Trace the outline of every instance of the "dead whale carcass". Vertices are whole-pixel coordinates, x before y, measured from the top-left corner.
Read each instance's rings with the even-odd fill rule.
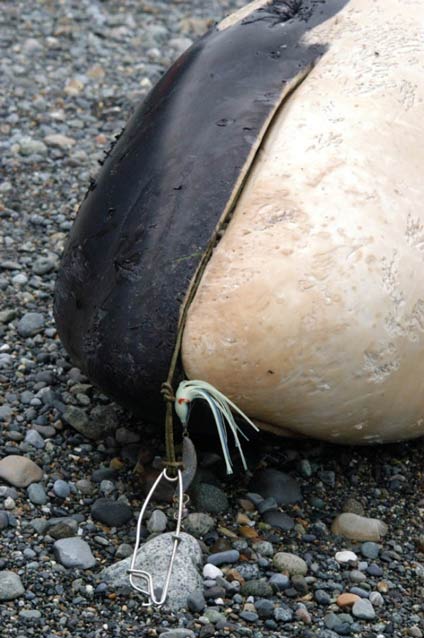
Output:
[[[180,307],[205,253],[208,259],[190,307],[183,336],[181,377],[206,379],[232,398],[248,415],[276,433],[291,432],[334,441],[360,443],[406,439],[424,434],[424,294],[421,282],[424,271],[424,186],[421,175],[424,158],[424,80],[421,70],[424,46],[419,29],[424,7],[420,1],[382,0],[335,0],[299,2],[254,1],[223,22],[196,43],[173,65],[130,121],[81,208],[66,247],[56,288],[55,315],[61,339],[73,358],[101,388],[124,404],[154,416],[160,414],[160,386],[166,375],[175,341]]]

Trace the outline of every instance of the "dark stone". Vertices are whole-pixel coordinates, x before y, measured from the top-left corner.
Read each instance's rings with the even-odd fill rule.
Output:
[[[274,608],[274,603],[270,600],[262,598],[255,601],[255,608],[260,618],[270,618],[273,616]]]
[[[300,488],[296,480],[287,474],[275,469],[267,468],[257,472],[253,477],[250,484],[250,489],[266,498],[274,497],[279,506],[296,503],[302,500],[302,496]]]
[[[264,522],[272,526],[272,527],[286,531],[293,529],[295,524],[292,518],[286,514],[277,510],[269,510],[264,513],[262,518]]]
[[[224,564],[234,563],[238,561],[240,557],[240,553],[236,550],[227,550],[229,551],[224,551],[212,554],[208,556],[208,563],[218,566]]]
[[[227,511],[229,507],[228,499],[225,493],[219,488],[213,485],[205,483],[201,483],[196,486],[193,495],[196,507],[199,511],[217,514],[223,513]]]
[[[93,519],[101,522],[111,527],[118,527],[128,522],[132,519],[132,510],[126,503],[112,500],[107,498],[98,498],[91,507],[91,514]]]

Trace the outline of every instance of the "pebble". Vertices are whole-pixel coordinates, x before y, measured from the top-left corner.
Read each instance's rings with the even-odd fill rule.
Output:
[[[223,573],[221,569],[220,569],[216,566],[210,563],[207,563],[203,568],[203,576],[205,579],[209,579],[214,580],[219,577],[223,577]]]
[[[281,506],[296,503],[302,500],[302,495],[299,484],[289,475],[278,470],[270,468],[266,468],[256,473],[253,477],[251,483],[251,487],[264,498],[274,498],[278,505]]]
[[[189,610],[195,613],[199,613],[203,612],[206,606],[206,602],[202,591],[197,591],[190,594],[187,599],[187,606]]]
[[[42,484],[38,483],[33,483],[27,487],[27,491],[28,497],[33,504],[39,505],[43,505],[49,501],[48,497]]]
[[[23,456],[15,455],[12,454],[0,460],[0,477],[16,487],[26,487],[32,483],[40,481],[43,477],[43,471],[39,466],[30,459]]]
[[[333,533],[352,540],[363,541],[379,541],[384,537],[388,530],[387,525],[381,520],[373,518],[368,518],[351,513],[344,513],[337,516],[333,523],[332,528]]]
[[[268,541],[264,540],[260,540],[260,541],[255,542],[253,546],[254,551],[262,556],[270,557],[273,556],[274,552],[274,548],[272,544]]]
[[[150,533],[160,533],[166,530],[167,524],[167,518],[165,514],[162,510],[157,509],[152,512],[147,523],[147,528]]]
[[[285,531],[289,531],[293,529],[295,525],[294,520],[288,515],[280,511],[276,510],[269,510],[271,511],[266,511],[262,518],[263,518],[264,522],[268,524],[277,529],[280,529]]]
[[[359,600],[360,600],[360,598],[357,594],[351,593],[344,593],[340,595],[339,595],[336,601],[337,605],[342,608],[354,606],[352,605]]]
[[[325,605],[326,606],[330,604],[331,602],[331,596],[325,591],[321,589],[317,589],[314,594],[314,597],[317,602],[321,605]]]
[[[225,493],[219,488],[217,486],[205,483],[201,483],[195,488],[194,497],[195,504],[198,510],[213,514],[220,514],[226,512],[229,507],[228,499]]]
[[[362,543],[361,548],[361,554],[365,557],[370,559],[374,559],[378,558],[380,551],[381,547],[379,544],[369,541]]]
[[[353,552],[348,550],[344,550],[336,553],[335,558],[337,562],[341,563],[356,562],[358,559],[357,555]]]
[[[19,575],[12,571],[5,570],[0,572],[0,601],[7,601],[15,599],[21,596],[26,592],[19,576]]]
[[[58,498],[65,499],[70,495],[71,491],[70,485],[65,481],[61,479],[57,479],[54,483],[53,486],[53,491],[54,493]]]
[[[293,619],[293,611],[286,605],[280,605],[274,609],[274,618],[277,622],[288,623],[292,621]]]
[[[271,597],[273,594],[273,590],[270,584],[263,579],[253,579],[244,583],[241,587],[240,591],[243,596],[266,597]]]
[[[286,589],[290,586],[290,579],[287,575],[283,574],[273,574],[270,579],[269,582],[272,587],[277,591],[282,591]]]
[[[45,324],[45,318],[43,314],[34,312],[29,312],[24,315],[18,322],[16,328],[19,335],[25,338],[31,337],[36,335],[44,328]]]
[[[119,501],[114,501],[107,498],[100,498],[95,501],[91,507],[91,514],[93,519],[101,522],[111,527],[119,527],[129,522],[132,518],[132,510],[127,504]]]
[[[298,556],[291,553],[283,552],[279,552],[274,555],[273,562],[274,567],[280,570],[280,571],[289,575],[306,575],[308,570],[307,564],[303,559]]]
[[[44,141],[47,146],[57,147],[63,149],[69,149],[76,144],[76,139],[60,134],[52,134],[45,137]]]
[[[56,559],[64,566],[70,568],[91,569],[96,563],[96,561],[87,542],[79,537],[72,537],[68,538],[62,538],[55,541],[53,548]]]
[[[162,632],[160,635],[161,638],[195,638],[195,633],[191,630],[187,628],[176,628],[174,629]]]
[[[254,605],[257,613],[259,617],[263,619],[267,618],[271,618],[273,616],[274,608],[274,604],[271,600],[264,598],[260,598],[255,601]]]
[[[217,566],[224,564],[234,563],[238,561],[240,557],[239,551],[235,550],[229,550],[225,551],[216,553],[208,555],[208,563]]]
[[[357,618],[365,620],[373,620],[376,616],[373,606],[369,600],[365,599],[360,599],[355,602],[352,608],[352,614]]]

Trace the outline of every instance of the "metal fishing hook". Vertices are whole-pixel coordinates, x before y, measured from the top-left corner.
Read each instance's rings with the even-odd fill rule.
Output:
[[[148,597],[148,601],[141,604],[147,606],[153,605],[161,607],[166,600],[170,583],[173,567],[178,546],[181,540],[181,528],[183,512],[183,479],[181,470],[177,469],[177,476],[169,476],[165,467],[154,483],[147,496],[141,509],[137,524],[136,541],[130,567],[127,572],[128,573],[131,586],[144,595]],[[178,481],[178,506],[176,518],[177,522],[175,531],[173,535],[173,545],[168,569],[160,598],[156,596],[154,588],[153,575],[149,572],[135,567],[136,563],[137,553],[140,545],[141,527],[144,515],[148,505],[153,495],[162,479],[172,482]],[[135,578],[144,581],[144,587],[134,581]]]

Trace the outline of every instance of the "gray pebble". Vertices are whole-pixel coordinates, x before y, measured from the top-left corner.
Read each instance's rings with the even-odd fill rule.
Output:
[[[293,619],[293,611],[286,605],[282,605],[280,606],[275,608],[274,611],[274,619],[278,622],[284,622],[282,623],[291,622]]]
[[[209,515],[204,513],[197,512],[191,513],[184,519],[184,527],[187,533],[191,534],[197,538],[201,537],[205,535],[215,526],[215,522],[213,518]]]
[[[200,613],[205,609],[206,605],[205,597],[201,591],[195,591],[188,596],[187,601],[187,606],[189,610],[195,613]]]
[[[75,568],[88,569],[92,567],[96,564],[96,561],[87,542],[79,537],[73,537],[69,538],[64,538],[56,541],[53,547],[56,559],[64,566],[70,568]]]
[[[21,581],[19,575],[12,571],[6,570],[4,571],[0,571],[0,601],[5,601],[12,600],[21,596],[26,592]]]
[[[38,483],[33,483],[27,487],[27,491],[28,497],[30,501],[34,504],[39,505],[43,505],[49,501],[48,497],[42,484]]]
[[[25,436],[25,442],[38,449],[43,449],[45,446],[45,442],[42,436],[35,429],[32,429],[28,430]]]
[[[166,530],[167,524],[167,518],[164,512],[161,510],[156,509],[152,513],[147,523],[147,528],[149,532],[154,533],[160,533]]]
[[[71,493],[71,489],[68,483],[65,481],[61,479],[57,479],[54,483],[53,488],[53,490],[56,496],[62,499],[66,499],[70,494]]]
[[[223,564],[234,563],[238,561],[240,557],[239,551],[235,550],[228,550],[221,552],[215,553],[208,556],[208,563],[218,566]]]
[[[368,541],[361,544],[361,552],[363,556],[370,559],[374,559],[378,558],[380,551],[381,547],[380,545],[376,543],[371,541]]]
[[[19,321],[17,325],[17,331],[19,335],[25,338],[33,336],[39,333],[43,329],[45,324],[45,319],[43,314],[34,312],[30,312],[25,314]]]
[[[357,618],[365,620],[373,620],[376,616],[375,611],[371,602],[367,599],[360,599],[355,602],[352,609],[352,614]]]

